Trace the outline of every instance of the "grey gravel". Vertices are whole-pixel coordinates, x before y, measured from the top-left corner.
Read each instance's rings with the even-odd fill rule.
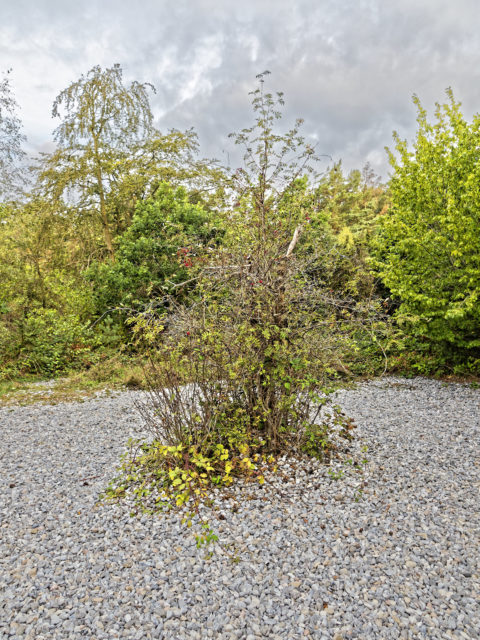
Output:
[[[142,434],[143,427],[133,403],[138,391],[101,396],[79,403],[0,408],[1,457],[0,462],[0,637],[42,640],[68,639],[260,639],[462,639],[480,639],[480,483],[480,391],[469,386],[419,379],[383,379],[337,393],[337,401],[358,424],[355,441],[329,466],[284,461],[274,479],[262,486],[237,486],[229,499],[220,497],[210,523],[223,544],[198,551],[191,531],[182,526],[179,515],[130,517],[128,504],[96,505],[97,496],[113,476],[128,437]]]

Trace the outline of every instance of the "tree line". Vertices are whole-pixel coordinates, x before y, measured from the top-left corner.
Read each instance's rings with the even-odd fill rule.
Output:
[[[393,173],[388,184],[382,184],[368,167],[345,174],[340,162],[320,173],[315,150],[301,135],[301,120],[287,134],[278,133],[284,96],[266,93],[262,74],[258,92],[251,92],[256,122],[232,137],[245,153],[243,167],[232,170],[201,156],[195,130],[160,132],[155,126],[149,98],[155,90],[151,83],[125,82],[120,65],[105,69],[96,66],[60,93],[53,103],[52,114],[59,122],[54,134],[55,149],[27,163],[21,126],[8,74],[0,84],[0,369],[3,378],[27,374],[56,375],[63,371],[94,366],[102,354],[122,348],[134,353],[146,347],[138,337],[153,332],[158,343],[185,320],[185,309],[201,305],[205,274],[219,276],[208,297],[210,310],[218,309],[226,291],[241,293],[250,317],[266,305],[265,290],[251,307],[245,289],[248,278],[237,284],[226,263],[239,264],[244,275],[254,269],[246,258],[255,252],[257,279],[250,287],[258,294],[259,280],[269,281],[277,295],[284,296],[288,327],[305,324],[307,317],[332,330],[324,365],[335,371],[362,371],[366,356],[380,368],[388,355],[390,366],[416,366],[419,372],[445,367],[478,371],[480,352],[478,296],[480,288],[479,191],[477,154],[479,117],[468,123],[450,91],[446,105],[439,105],[432,125],[418,100],[418,133],[412,149],[396,135],[394,151],[389,152]],[[286,255],[295,235],[295,252],[303,255],[296,278],[304,294],[290,297],[271,255]],[[153,329],[152,318],[162,319]]]

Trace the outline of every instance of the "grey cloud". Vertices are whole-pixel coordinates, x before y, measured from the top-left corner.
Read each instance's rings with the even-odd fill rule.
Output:
[[[273,71],[267,87],[286,92],[285,124],[290,124],[296,116],[305,118],[305,131],[318,139],[318,150],[344,162],[346,168],[361,167],[367,158],[385,177],[388,169],[383,147],[390,144],[392,129],[411,140],[415,130],[415,112],[410,99],[415,91],[430,110],[435,100],[444,101],[444,89],[451,85],[469,117],[479,109],[480,89],[476,72],[480,51],[479,31],[480,19],[476,0],[422,0],[343,0],[244,0],[240,3],[229,0],[180,0],[176,2],[110,0],[69,3],[59,0],[20,0],[15,3],[0,0],[4,4],[0,34],[0,68],[13,67],[18,100],[23,106],[22,115],[31,144],[38,148],[47,143],[55,123],[50,120],[50,105],[58,92],[95,64],[108,66],[118,61],[123,66],[126,78],[153,82],[159,91],[151,102],[161,129],[196,127],[205,155],[222,156],[222,149],[232,149],[226,135],[251,123],[248,92],[255,87],[255,75],[267,68]]]

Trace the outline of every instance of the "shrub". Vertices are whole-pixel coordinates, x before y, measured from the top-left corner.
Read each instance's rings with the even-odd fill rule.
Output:
[[[86,278],[92,281],[97,312],[103,313],[108,309],[120,306],[136,310],[155,299],[159,300],[175,285],[188,279],[197,271],[207,246],[215,244],[220,232],[211,216],[200,205],[190,203],[185,189],[172,187],[163,182],[159,187],[154,198],[138,204],[130,226],[116,241],[116,262],[94,263],[86,273]]]
[[[415,336],[427,339],[446,348],[476,350],[480,348],[480,195],[480,165],[478,161],[478,149],[480,141],[480,116],[476,115],[470,125],[462,116],[459,103],[455,102],[452,92],[448,90],[449,103],[437,106],[435,124],[429,123],[425,112],[416,96],[414,100],[418,110],[418,132],[412,150],[395,134],[397,157],[390,151],[390,159],[394,172],[390,185],[393,206],[382,219],[375,247],[374,266],[378,275],[400,303],[396,318]]]
[[[63,371],[84,367],[91,359],[92,347],[94,343],[93,336],[77,316],[70,314],[62,314],[54,309],[37,309],[28,316],[23,326],[23,338],[18,357],[18,367],[25,372],[46,375],[56,375]]]
[[[310,455],[327,461],[333,453],[332,431],[349,438],[351,424],[333,407],[331,423],[324,420],[321,412],[327,401],[326,387],[329,376],[333,375],[342,330],[331,302],[340,302],[324,288],[322,262],[329,258],[328,232],[321,214],[312,209],[313,195],[306,177],[314,172],[315,154],[299,135],[300,120],[294,129],[281,136],[274,132],[274,122],[281,116],[276,107],[284,103],[282,97],[263,92],[263,76],[258,90],[253,93],[253,107],[257,116],[255,125],[235,135],[235,142],[246,147],[244,168],[235,171],[231,179],[232,206],[224,240],[198,275],[194,300],[184,305],[172,299],[168,317],[156,318],[149,312],[135,321],[134,332],[161,365],[150,367],[150,401],[141,407],[154,438],[124,463],[124,475],[110,486],[109,496],[124,495],[131,489],[140,501],[155,496],[154,505],[184,504],[192,496],[196,505],[211,485],[228,485],[234,476],[263,479],[263,468],[281,454]],[[309,231],[315,229],[315,243],[309,241]],[[209,467],[200,474],[198,461]]]

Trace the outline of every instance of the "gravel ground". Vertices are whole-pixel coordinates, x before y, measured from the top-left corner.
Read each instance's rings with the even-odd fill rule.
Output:
[[[299,465],[290,481],[278,474],[272,485],[237,488],[244,502],[235,513],[225,500],[211,521],[224,546],[214,545],[212,557],[197,548],[191,531],[182,526],[177,515],[131,518],[125,505],[94,506],[98,495],[112,476],[127,438],[142,431],[132,392],[94,398],[81,403],[0,408],[1,455],[0,462],[0,637],[42,640],[109,639],[300,638],[330,639],[480,639],[480,572],[479,461],[480,391],[464,385],[431,381],[383,379],[338,394],[338,401],[357,422],[356,439],[342,459],[331,468]]]

